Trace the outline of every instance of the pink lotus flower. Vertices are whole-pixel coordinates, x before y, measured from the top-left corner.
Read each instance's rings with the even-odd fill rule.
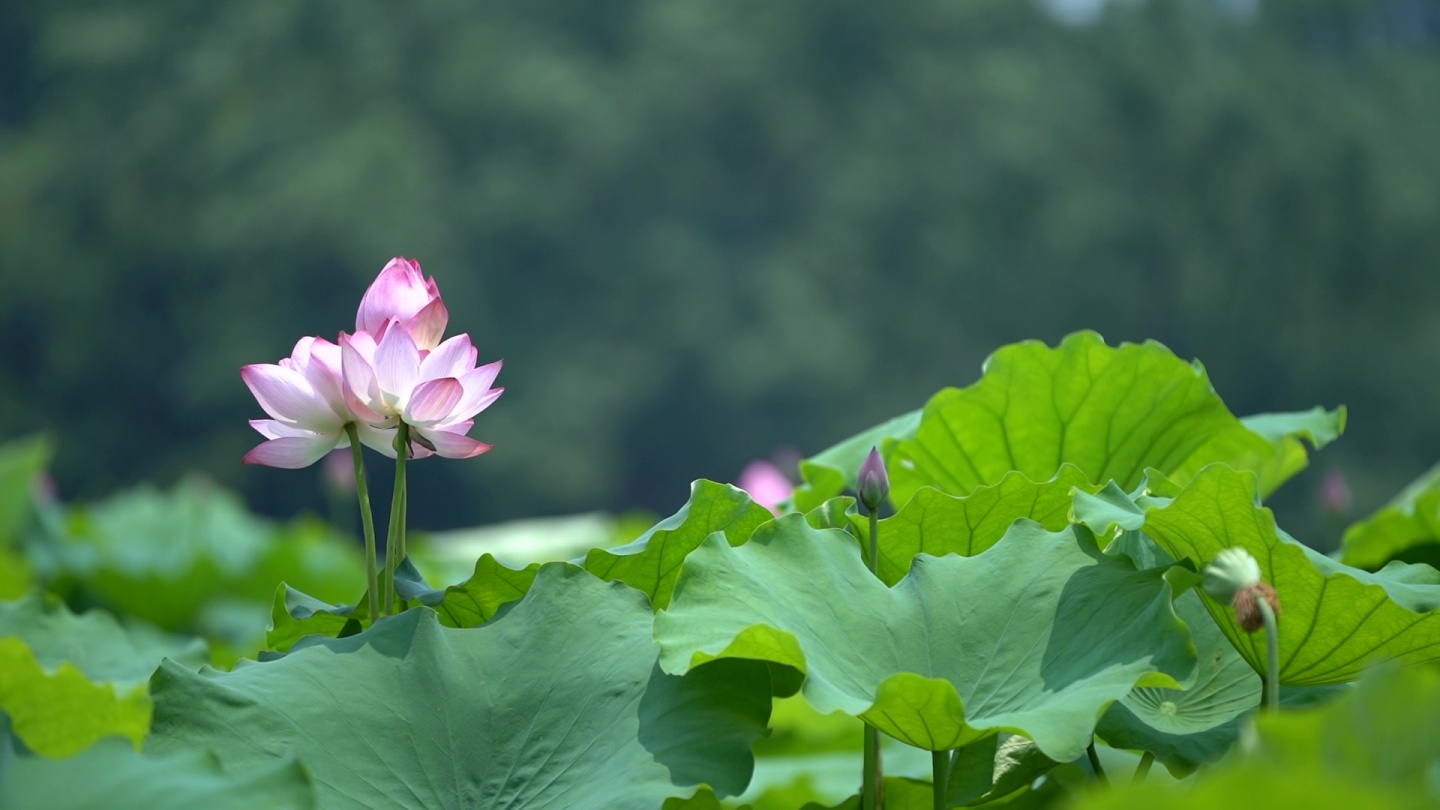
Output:
[[[790,498],[794,492],[794,486],[778,467],[769,461],[757,460],[748,464],[740,473],[737,486],[748,493],[752,500],[778,514],[782,514],[779,504]]]
[[[335,448],[349,446],[344,426],[355,419],[346,405],[341,383],[341,347],[322,338],[306,337],[298,341],[290,357],[280,360],[278,364],[254,364],[241,367],[241,377],[271,419],[251,420],[250,425],[268,439],[247,453],[243,462],[293,469],[310,465]],[[368,426],[360,425],[362,436],[369,430]]]
[[[433,349],[438,345],[448,321],[448,315],[433,277],[429,279],[423,277],[420,264],[414,260],[397,257],[388,263],[364,294],[357,313],[356,328],[358,332],[368,332],[379,341],[391,320],[398,320],[401,326],[410,333],[416,345],[422,350]]]
[[[401,421],[410,426],[411,457],[422,458],[433,453],[452,458],[469,458],[488,451],[492,446],[469,438],[466,434],[473,424],[473,417],[494,402],[505,389],[490,387],[501,369],[502,361],[476,368],[477,353],[467,333],[455,336],[427,351],[397,318],[382,326],[379,341],[366,331],[340,337],[345,402],[352,413],[372,430],[362,434],[362,442],[390,457],[396,456],[392,440]]]

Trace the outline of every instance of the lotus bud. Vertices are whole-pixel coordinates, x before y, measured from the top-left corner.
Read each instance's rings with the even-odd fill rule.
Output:
[[[1262,572],[1257,562],[1249,552],[1238,548],[1229,548],[1220,552],[1210,564],[1205,566],[1203,588],[1207,594],[1220,601],[1229,602],[1236,613],[1237,622],[1246,633],[1254,633],[1263,626],[1263,618],[1258,601],[1263,598],[1278,617],[1280,609],[1277,593],[1273,587],[1261,579]]]
[[[862,464],[857,477],[857,491],[861,502],[870,513],[876,511],[889,494],[890,487],[887,470],[877,448],[873,447]]]

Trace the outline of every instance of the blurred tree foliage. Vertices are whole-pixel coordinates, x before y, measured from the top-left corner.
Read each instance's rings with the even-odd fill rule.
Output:
[[[1277,2],[1117,1],[1087,25],[1063,25],[1040,6],[1013,0],[812,0],[681,3],[652,0],[385,3],[374,0],[260,0],[217,3],[11,1],[0,23],[0,421],[15,435],[46,427],[59,436],[56,475],[66,496],[94,496],[124,483],[203,469],[274,513],[318,505],[318,475],[240,467],[258,411],[235,370],[284,356],[299,335],[348,330],[362,289],[391,255],[415,256],[441,282],[456,330],[471,331],[484,359],[504,357],[506,394],[473,431],[498,449],[481,461],[417,464],[413,515],[431,528],[602,505],[673,509],[693,477],[731,478],[747,460],[788,444],[806,453],[920,403],[942,385],[971,383],[984,356],[1003,342],[1094,327],[1113,342],[1153,337],[1206,362],[1220,392],[1240,412],[1349,403],[1351,434],[1326,457],[1350,471],[1361,508],[1377,502],[1440,456],[1440,126],[1440,8],[1422,0]]]

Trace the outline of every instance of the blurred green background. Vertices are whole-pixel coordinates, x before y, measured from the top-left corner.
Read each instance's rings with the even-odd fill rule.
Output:
[[[62,498],[93,498],[147,479],[168,484],[197,469],[274,516],[323,508],[319,467],[300,472],[241,466],[239,459],[259,438],[244,421],[261,415],[236,370],[287,355],[296,337],[351,329],[361,292],[392,255],[416,256],[440,284],[457,330],[473,334],[483,361],[504,357],[506,394],[471,431],[497,448],[478,461],[415,464],[410,522],[433,529],[592,509],[675,511],[694,477],[731,481],[749,459],[791,451],[807,454],[977,376],[982,358],[1005,342],[1096,328],[1111,342],[1154,338],[1203,363],[1236,413],[1349,404],[1349,434],[1274,501],[1282,523],[1313,545],[1333,547],[1339,523],[1323,521],[1315,490],[1326,468],[1343,469],[1355,492],[1354,515],[1369,511],[1440,457],[1440,6],[1427,0],[975,0],[674,2],[665,0],[383,3],[372,0],[258,0],[219,4],[10,0],[0,15],[0,416],[4,438],[45,430],[58,439],[54,474]]]

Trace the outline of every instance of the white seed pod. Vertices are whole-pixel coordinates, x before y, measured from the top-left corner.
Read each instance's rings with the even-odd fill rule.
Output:
[[[1238,591],[1255,586],[1261,582],[1261,570],[1256,560],[1248,551],[1238,548],[1228,548],[1221,551],[1203,571],[1204,581],[1202,586],[1206,593],[1219,601],[1229,603]]]

